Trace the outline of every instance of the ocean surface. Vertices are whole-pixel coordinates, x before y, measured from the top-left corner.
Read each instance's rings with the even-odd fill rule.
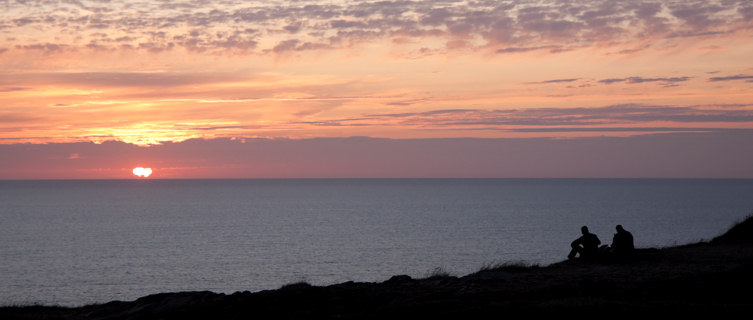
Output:
[[[383,281],[399,273],[421,278],[439,269],[459,277],[477,271],[483,266],[501,262],[524,262],[544,265],[564,260],[569,250],[569,243],[580,235],[579,227],[586,225],[605,243],[610,244],[617,223],[633,233],[637,247],[661,247],[712,239],[753,212],[753,180],[744,179],[384,179],[238,180],[144,180],[0,181],[0,305],[51,304],[73,306],[117,300],[127,301],[153,293],[202,290],[227,293],[265,290],[300,281],[321,285],[352,281]]]

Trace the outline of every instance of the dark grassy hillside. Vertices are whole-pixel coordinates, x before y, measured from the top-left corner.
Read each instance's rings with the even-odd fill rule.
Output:
[[[189,292],[156,294],[128,302],[113,302],[76,308],[42,307],[0,307],[0,319],[245,319],[262,318],[288,319],[317,318],[347,319],[426,318],[500,318],[516,316],[569,315],[592,318],[619,318],[636,315],[699,316],[720,316],[753,310],[753,221],[752,216],[733,227],[726,233],[708,242],[661,249],[640,249],[628,256],[609,257],[592,261],[570,260],[546,266],[507,265],[489,266],[471,275],[456,277],[441,273],[422,279],[416,279],[406,276],[395,276],[383,283],[360,283],[350,282],[323,287],[300,283],[288,285],[276,290],[256,292],[239,292],[228,295],[209,292]]]

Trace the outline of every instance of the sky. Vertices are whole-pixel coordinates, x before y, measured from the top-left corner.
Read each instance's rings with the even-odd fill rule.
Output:
[[[130,1],[126,0],[10,1],[0,1],[0,179],[132,178],[131,169],[139,165],[154,168],[153,178],[428,177],[702,177],[753,178],[753,1],[593,1]]]

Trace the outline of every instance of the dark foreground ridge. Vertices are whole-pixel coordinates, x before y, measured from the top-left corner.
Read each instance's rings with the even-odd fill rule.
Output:
[[[295,319],[326,318],[347,319],[432,318],[508,318],[512,316],[573,315],[595,318],[623,318],[636,315],[715,315],[730,315],[753,311],[753,215],[713,241],[661,249],[640,249],[628,257],[614,257],[592,261],[573,260],[557,263],[544,267],[517,265],[504,265],[487,268],[476,273],[461,277],[438,275],[423,279],[413,279],[408,276],[395,276],[382,283],[345,283],[323,287],[301,283],[288,285],[276,290],[256,292],[239,292],[227,295],[208,292],[165,293],[147,296],[130,302],[113,302],[74,308],[34,306],[0,308],[0,319],[250,319],[254,318]]]

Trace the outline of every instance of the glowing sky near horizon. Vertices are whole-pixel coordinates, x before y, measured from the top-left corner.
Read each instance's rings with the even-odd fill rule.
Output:
[[[303,138],[364,136],[401,139],[468,137],[572,137],[753,128],[753,1],[305,1],[71,1],[0,1],[0,143],[99,142],[113,140],[142,145],[199,138]]]

